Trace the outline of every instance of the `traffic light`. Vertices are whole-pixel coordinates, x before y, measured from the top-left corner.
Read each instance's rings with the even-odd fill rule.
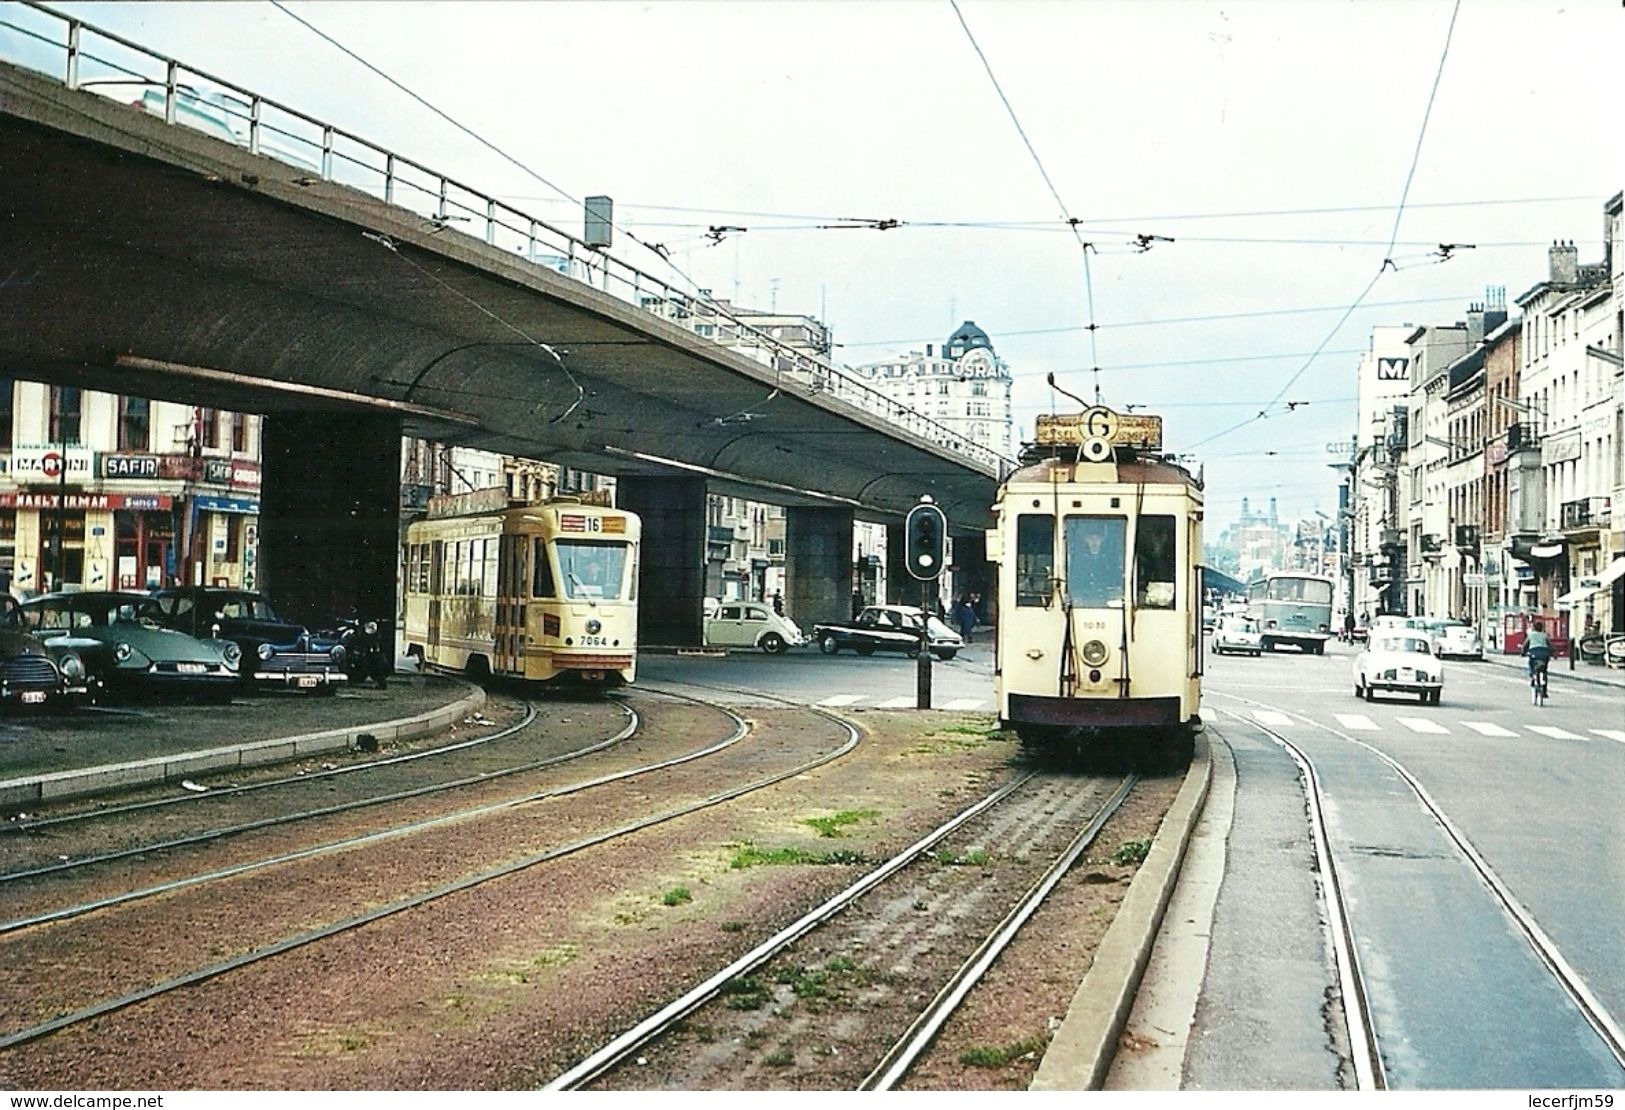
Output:
[[[910,510],[905,523],[907,571],[917,579],[928,581],[939,578],[945,560],[947,521],[942,511],[935,504],[921,503]]]

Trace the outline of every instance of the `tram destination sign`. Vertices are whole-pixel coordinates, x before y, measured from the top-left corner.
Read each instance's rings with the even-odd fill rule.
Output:
[[[1036,422],[1036,442],[1040,445],[1081,445],[1092,439],[1103,440],[1113,446],[1125,446],[1158,451],[1162,448],[1162,418],[1156,415],[1118,413],[1103,406],[1094,406],[1079,414],[1062,415],[1040,414]]]

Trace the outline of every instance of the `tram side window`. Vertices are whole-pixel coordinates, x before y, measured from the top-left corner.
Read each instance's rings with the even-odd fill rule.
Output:
[[[532,596],[538,598],[556,598],[556,589],[546,541],[537,537],[533,542],[533,573]]]
[[[1016,567],[1017,606],[1049,606],[1054,576],[1054,518],[1047,515],[1021,515],[1017,521]]]
[[[1136,531],[1135,550],[1136,606],[1149,609],[1174,609],[1176,602],[1175,518],[1170,515],[1145,515],[1140,518]]]
[[[481,596],[489,598],[497,597],[497,561],[498,543],[496,539],[487,539],[483,541],[483,549],[482,580],[479,591]]]

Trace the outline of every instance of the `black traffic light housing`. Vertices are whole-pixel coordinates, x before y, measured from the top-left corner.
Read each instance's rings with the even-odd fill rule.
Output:
[[[934,504],[921,502],[909,511],[905,525],[907,570],[914,578],[925,581],[938,579],[945,562],[947,523],[944,513]]]

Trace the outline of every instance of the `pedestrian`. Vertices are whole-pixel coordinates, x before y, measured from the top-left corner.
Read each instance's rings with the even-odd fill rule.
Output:
[[[782,591],[776,590],[772,599],[773,610],[777,616],[784,617],[784,603]]]
[[[956,604],[953,611],[953,615],[959,631],[964,642],[968,645],[972,640],[972,634],[976,624],[976,619],[969,595],[964,595]]]
[[[1068,545],[1069,564],[1066,577],[1073,605],[1080,608],[1104,608],[1114,602],[1121,602],[1124,596],[1124,566],[1121,531],[1111,538],[1107,534],[1107,521],[1100,519],[1084,518],[1081,543]]]
[[[863,591],[861,587],[855,586],[852,592],[852,619],[856,620],[865,607],[865,600]]]

